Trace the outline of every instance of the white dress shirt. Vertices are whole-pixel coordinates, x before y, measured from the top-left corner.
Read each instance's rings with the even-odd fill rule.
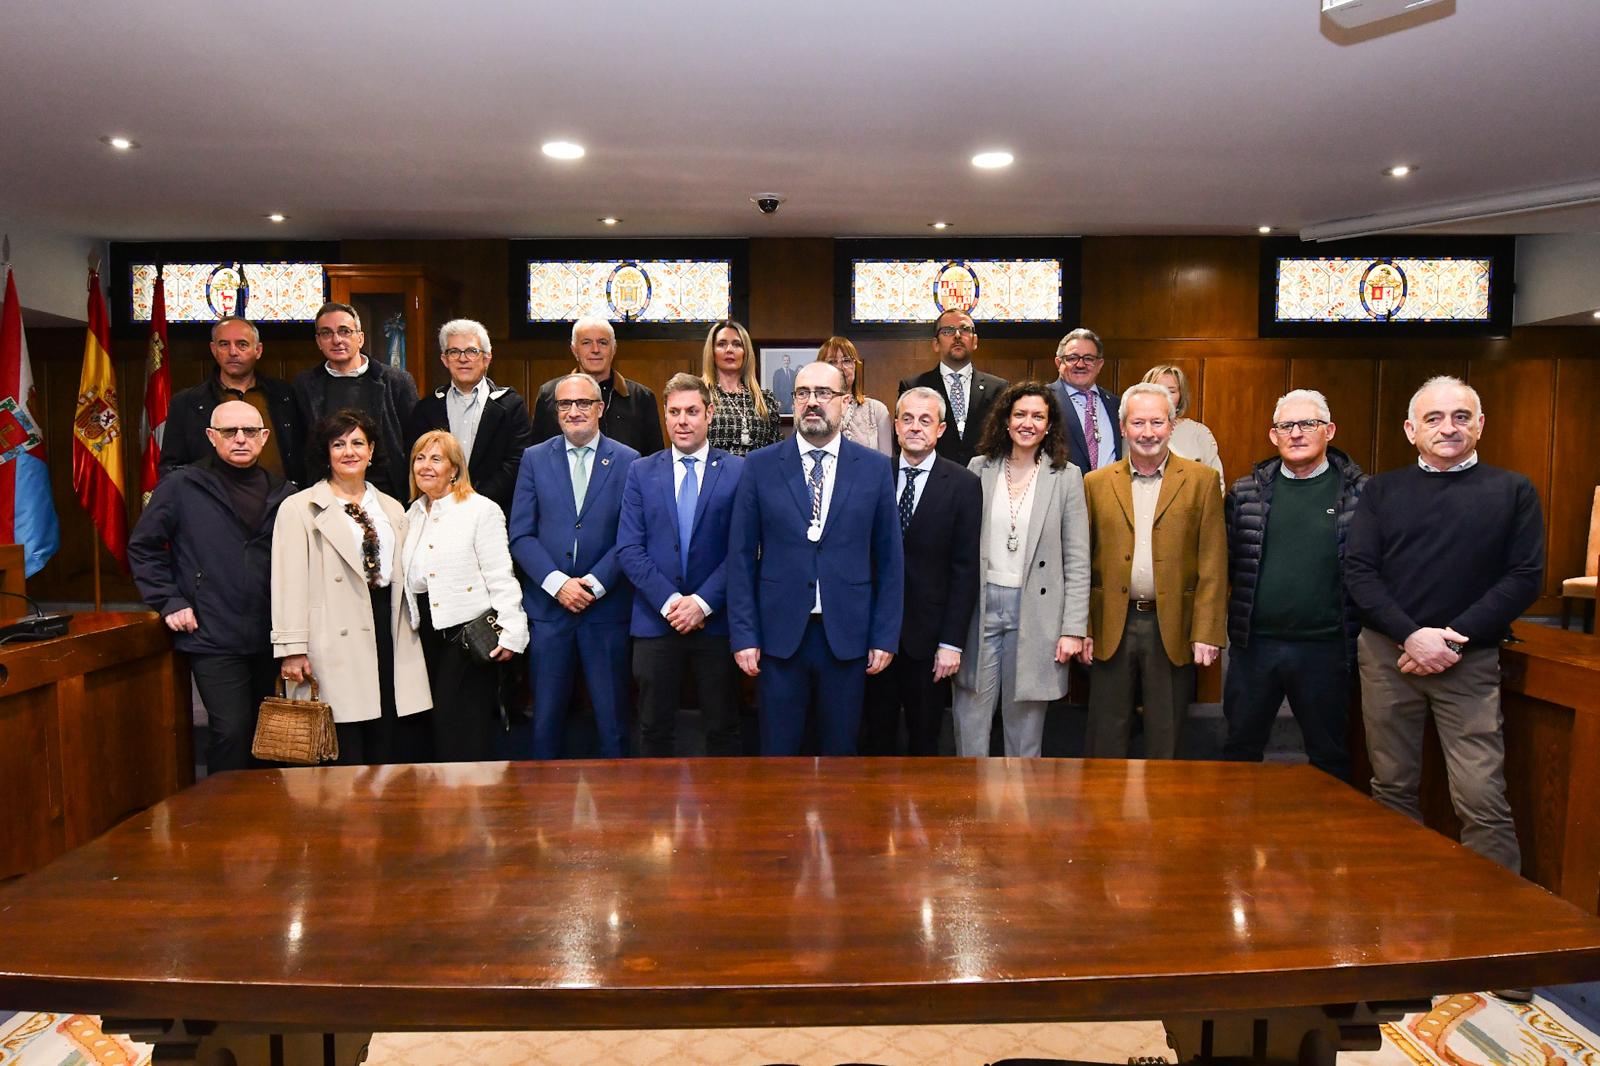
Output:
[[[587,448],[586,465],[587,476],[585,502],[587,502],[587,492],[592,486],[595,475],[595,467],[601,435],[597,432],[587,443],[575,446],[570,440],[564,441],[570,476],[576,472],[579,449]],[[541,582],[541,588],[553,599],[571,576],[559,570],[554,570]],[[603,598],[607,590],[593,574],[586,574],[581,579],[582,583],[588,586],[596,599]]]
[[[464,393],[452,382],[446,391],[447,424],[451,433],[457,440],[465,457],[470,460],[475,439],[489,391],[488,380],[485,376],[470,390]]]
[[[377,490],[369,482],[359,505],[372,523],[378,538],[379,548],[379,562],[377,580],[374,587],[384,587],[389,585],[392,579],[395,548],[395,532],[379,502]],[[365,534],[361,524],[341,508],[341,514],[353,533],[358,547],[362,544]]]
[[[897,475],[896,494],[896,507],[904,490],[907,479],[905,472],[909,467],[923,472],[914,480],[912,510],[913,514],[919,505],[936,460],[938,454],[931,450],[920,463],[910,463],[902,454]]]
[[[1444,473],[1456,473],[1470,468],[1478,463],[1478,455],[1475,451],[1464,460],[1442,471],[1430,464],[1419,455],[1418,463],[1422,470],[1427,473],[1437,474]]]
[[[358,377],[364,375],[367,369],[369,361],[365,356],[360,356],[360,366],[354,370],[348,371],[341,371],[335,370],[331,364],[325,362],[324,367],[329,375],[335,377]]]
[[[973,367],[970,361],[958,371],[941,363],[939,370],[947,395],[952,393],[951,377],[954,376],[960,379],[960,387],[965,400],[963,407],[963,416],[970,415],[973,401],[972,383],[973,379]],[[966,416],[959,422],[954,422],[958,436],[965,437]],[[949,415],[954,423],[953,406]]]
[[[681,452],[674,444],[671,449],[674,475],[674,505],[677,500],[685,478],[689,471],[681,459],[693,458],[694,475],[696,479],[697,499],[704,490],[710,446],[707,441],[702,443],[697,451],[690,453]],[[681,593],[674,592],[667,599],[660,609],[660,614],[665,618],[675,603],[684,597]],[[694,600],[706,617],[711,617],[712,610],[707,602],[696,593],[691,593],[690,598]]]
[[[812,444],[797,432],[794,437],[801,459],[801,471],[808,502],[811,494],[810,480],[813,463],[809,453],[820,449],[824,454],[823,463],[823,479],[819,520],[822,528],[826,529],[827,519],[835,482],[841,441],[841,436],[837,433],[828,443],[818,446]],[[819,579],[811,614],[820,614],[822,610],[821,601],[821,583]]]

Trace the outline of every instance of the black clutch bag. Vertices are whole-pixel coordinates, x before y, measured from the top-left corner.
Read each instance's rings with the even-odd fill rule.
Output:
[[[494,661],[491,656],[498,646],[501,628],[498,623],[496,611],[492,609],[460,626],[457,635],[457,639],[469,656],[477,663],[488,664]]]

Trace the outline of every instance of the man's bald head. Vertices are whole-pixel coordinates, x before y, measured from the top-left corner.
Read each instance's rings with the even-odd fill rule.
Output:
[[[246,401],[231,400],[217,405],[212,412],[207,435],[221,461],[238,468],[247,468],[256,464],[270,432],[265,426],[260,412]]]

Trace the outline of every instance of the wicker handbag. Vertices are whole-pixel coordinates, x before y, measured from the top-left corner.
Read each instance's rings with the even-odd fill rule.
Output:
[[[254,758],[271,762],[307,766],[338,759],[339,749],[330,705],[319,699],[316,681],[311,680],[310,700],[287,699],[284,679],[281,675],[277,681],[276,695],[265,698],[260,705],[251,751]]]

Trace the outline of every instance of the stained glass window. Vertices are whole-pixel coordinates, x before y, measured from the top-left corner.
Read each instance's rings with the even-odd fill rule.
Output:
[[[608,260],[529,260],[527,266],[527,318],[529,322],[570,322],[587,315],[609,320],[667,323],[713,322],[731,316],[732,261],[725,259],[677,259],[643,260],[612,259]]]
[[[855,323],[906,323],[933,322],[944,310],[965,309],[976,322],[1059,322],[1062,315],[1062,261],[1054,258],[1019,258],[1015,259],[852,259],[851,321]]]
[[[325,277],[322,263],[169,263],[161,266],[168,322],[211,322],[223,316],[237,314],[241,290],[244,297],[244,318],[262,322],[311,322],[325,298]],[[131,268],[133,321],[146,322],[150,320],[156,265],[135,263]]]
[[[1327,258],[1278,258],[1274,317],[1277,322],[1362,323],[1413,322],[1489,322],[1492,261],[1489,257],[1416,258],[1331,257]]]

